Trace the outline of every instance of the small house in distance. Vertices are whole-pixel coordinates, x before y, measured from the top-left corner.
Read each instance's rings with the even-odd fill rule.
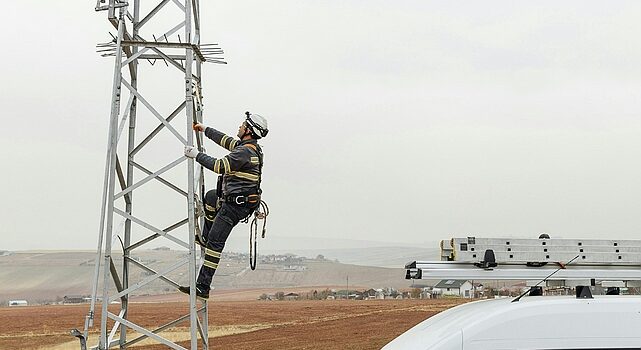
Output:
[[[86,302],[90,300],[90,297],[85,296],[81,295],[65,295],[63,299],[63,304],[76,304]]]
[[[441,280],[438,284],[434,286],[433,291],[435,294],[439,294],[445,296],[458,296],[468,298],[472,297],[472,283],[466,280]]]
[[[8,302],[8,306],[27,306],[28,304],[29,303],[25,300],[11,300]]]

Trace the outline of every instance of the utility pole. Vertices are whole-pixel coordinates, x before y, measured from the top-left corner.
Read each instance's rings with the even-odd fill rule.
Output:
[[[194,245],[194,236],[203,225],[201,197],[204,187],[203,168],[183,155],[183,146],[196,144],[202,150],[201,135],[193,132],[192,123],[202,122],[202,64],[206,62],[225,63],[220,56],[223,52],[216,44],[202,44],[200,36],[200,0],[157,0],[155,6],[146,2],[143,7],[140,0],[97,0],[95,10],[107,12],[107,19],[116,31],[107,43],[97,44],[98,52],[104,57],[114,57],[113,81],[98,244],[96,256],[90,310],[86,318],[84,332],[71,332],[84,343],[94,322],[96,302],[101,300],[100,337],[95,349],[126,348],[144,339],[151,339],[172,349],[187,349],[162,336],[162,332],[183,323],[189,323],[191,339],[190,350],[208,349],[207,302],[197,302],[195,294],[195,277],[202,250]],[[149,330],[133,322],[129,302],[131,296],[150,287],[151,283],[161,281],[176,289],[180,285],[171,278],[176,275],[187,275],[192,293],[189,297],[189,314]],[[154,269],[148,263],[132,258],[131,253],[155,240],[163,240],[186,253],[170,265]],[[134,193],[149,193],[150,188],[156,199],[165,191],[177,196],[185,209],[180,212],[158,210],[173,207],[168,203],[134,200]],[[124,234],[115,231],[115,221],[124,220]],[[119,312],[113,312],[107,305],[119,301]],[[173,15],[172,25],[158,32]],[[121,245],[112,249],[116,236]],[[132,339],[127,336],[134,332],[140,335]],[[162,81],[162,87],[153,84]],[[113,326],[108,329],[108,319]]]

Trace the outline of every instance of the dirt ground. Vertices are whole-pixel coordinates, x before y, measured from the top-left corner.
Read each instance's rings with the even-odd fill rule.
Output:
[[[386,343],[421,321],[443,310],[464,302],[464,300],[444,299],[440,300],[380,300],[360,301],[350,300],[296,301],[209,301],[209,321],[210,349],[258,350],[321,349],[331,350],[346,349],[358,350],[379,349]],[[35,306],[0,308],[0,349],[79,349],[79,342],[69,335],[69,330],[75,327],[82,330],[89,305],[75,305]],[[154,328],[188,313],[188,304],[184,302],[147,302],[130,304],[130,320],[146,328]],[[189,331],[188,324],[183,324],[168,332],[166,336],[189,348]],[[150,345],[136,344],[133,349],[167,349],[165,345]],[[88,345],[96,344],[97,334],[91,333]],[[99,328],[100,318],[98,313],[94,329]],[[111,312],[118,312],[117,305]]]

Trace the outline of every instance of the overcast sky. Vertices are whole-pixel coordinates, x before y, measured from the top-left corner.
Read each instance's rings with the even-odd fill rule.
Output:
[[[264,196],[271,208],[267,245],[284,238],[324,238],[328,246],[335,240],[349,239],[420,245],[455,236],[534,237],[545,231],[555,238],[641,239],[641,1],[249,1],[202,1],[202,43],[220,43],[229,64],[204,66],[205,123],[234,136],[245,109],[268,117],[271,132],[265,140]],[[0,147],[1,174],[0,249],[94,249],[97,241],[114,58],[103,58],[95,53],[95,43],[110,41],[106,12],[94,13],[94,1],[56,1],[55,5],[35,0],[7,1],[0,16],[3,36]],[[173,109],[181,81],[165,81],[153,73],[165,64],[158,62],[153,67],[144,62],[140,67],[149,95],[154,95],[165,116]],[[169,215],[185,209],[179,197],[164,197],[152,191],[139,196],[139,216]],[[183,154],[181,145],[167,140],[139,157],[155,170]],[[226,154],[209,142],[207,149],[215,157]],[[247,227],[242,225],[232,235],[245,239]],[[164,31],[178,22],[170,19]],[[308,240],[317,249],[319,240]]]

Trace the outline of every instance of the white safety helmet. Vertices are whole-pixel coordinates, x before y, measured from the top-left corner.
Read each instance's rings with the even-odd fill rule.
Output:
[[[250,112],[246,112],[246,121],[254,136],[258,138],[265,137],[268,133],[268,126],[266,118],[263,117],[257,114],[251,114]]]

